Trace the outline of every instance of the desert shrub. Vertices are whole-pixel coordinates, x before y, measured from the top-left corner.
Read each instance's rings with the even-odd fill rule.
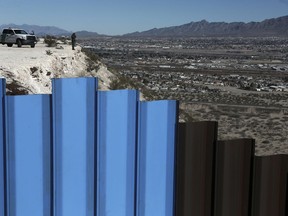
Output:
[[[111,90],[124,89],[129,88],[133,88],[133,84],[130,79],[124,76],[120,76],[119,74],[119,76],[113,79],[110,84],[110,88]]]
[[[115,74],[116,76],[111,82],[109,87],[111,90],[124,89],[135,89],[141,91],[141,92],[146,100],[152,100],[159,99],[159,95],[156,94],[158,93],[151,90],[146,87],[141,83],[140,82],[136,82],[130,78],[119,74]]]
[[[179,116],[180,122],[193,122],[198,121],[198,119],[191,115],[192,114],[188,112],[183,109],[179,108]]]
[[[94,62],[98,62],[100,61],[100,57],[94,52],[93,51],[93,50],[87,48],[83,48],[82,51],[89,59],[89,60]]]
[[[69,38],[64,36],[63,36],[58,39],[64,44],[70,44],[68,42]]]
[[[83,48],[82,51],[87,57],[86,56],[87,70],[89,72],[94,71],[98,71],[100,66],[100,59],[98,55],[96,54],[90,49]]]
[[[33,73],[37,71],[38,69],[38,67],[31,67],[30,69],[31,73]]]
[[[6,87],[7,89],[7,90],[6,94],[9,95],[25,95],[29,94],[29,93],[28,89],[27,89],[19,84],[18,82],[14,81],[10,82],[12,83],[7,83]]]
[[[56,47],[57,43],[57,38],[55,36],[47,35],[46,35],[44,39],[44,43],[49,47]]]
[[[48,55],[52,55],[53,54],[51,50],[46,50],[46,54]]]

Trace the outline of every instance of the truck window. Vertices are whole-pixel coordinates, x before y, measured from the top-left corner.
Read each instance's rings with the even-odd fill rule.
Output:
[[[14,30],[15,32],[15,34],[27,34],[27,32],[23,30]]]

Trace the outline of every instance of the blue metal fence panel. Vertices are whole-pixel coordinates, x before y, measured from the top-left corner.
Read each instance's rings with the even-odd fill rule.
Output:
[[[135,208],[134,209],[135,204],[134,200],[135,196],[135,169],[136,159],[135,159],[137,124],[137,114],[138,92],[134,90],[119,90],[115,91],[98,92],[98,123],[97,166],[98,170],[97,185],[97,216],[133,216]]]
[[[94,164],[96,133],[95,119],[96,115],[96,100],[97,78],[70,78],[68,79],[56,79],[52,80],[53,92],[52,96],[53,100],[53,112],[54,154],[54,216],[92,216],[95,212],[94,205],[95,201],[94,172],[95,167]]]
[[[137,184],[137,216],[174,216],[174,191],[175,187],[174,176],[175,169],[174,165],[175,159],[175,134],[178,118],[178,103],[175,101],[154,101],[152,102],[141,102],[139,111],[138,146],[138,169],[137,173],[138,177]]]
[[[50,113],[51,95],[30,95],[28,96],[6,96],[6,119],[7,129],[6,133],[7,153],[7,178],[8,216],[50,216],[51,210],[51,117]]]
[[[5,155],[4,157],[5,148],[4,143],[5,145],[5,135],[4,137],[5,132],[4,111],[4,97],[6,90],[5,79],[0,79],[0,216],[4,216],[5,209],[5,187],[4,182],[5,176],[4,174],[5,170],[4,166],[5,162]]]

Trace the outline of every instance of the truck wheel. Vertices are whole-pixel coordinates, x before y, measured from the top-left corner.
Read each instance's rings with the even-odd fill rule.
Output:
[[[22,47],[22,43],[20,39],[17,40],[17,45],[18,47]]]
[[[9,47],[12,47],[14,45],[10,43],[6,45]]]
[[[31,45],[31,48],[34,48],[35,46],[35,44]]]

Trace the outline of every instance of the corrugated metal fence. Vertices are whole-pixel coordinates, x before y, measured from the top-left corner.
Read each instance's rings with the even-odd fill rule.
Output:
[[[5,96],[5,79],[0,79],[0,94],[2,99],[0,106],[0,196],[0,216],[153,216],[232,216],[266,216],[287,216],[288,178],[288,155],[280,155],[261,157],[254,157],[254,140],[248,139],[217,141],[217,122],[178,123],[178,102],[169,100],[144,102],[139,102],[137,90],[97,91],[97,78],[92,78],[53,79],[52,95]]]

